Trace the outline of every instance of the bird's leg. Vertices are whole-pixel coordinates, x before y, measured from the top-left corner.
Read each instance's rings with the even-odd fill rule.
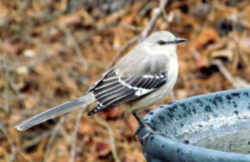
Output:
[[[147,133],[142,137],[142,139],[146,139],[149,135],[154,134],[158,134],[164,136],[164,134],[155,130],[149,125],[143,121],[143,120],[138,113],[139,112],[133,111],[132,113],[134,117],[135,117],[139,124],[143,126],[143,127],[147,129]],[[135,135],[137,135],[139,130],[141,129],[137,129],[137,132],[136,130]]]
[[[143,126],[148,129],[151,133],[155,133],[155,132],[149,125],[145,123],[141,117],[139,116],[138,112],[134,111],[132,113],[140,125]]]
[[[141,118],[138,113],[138,112],[135,111],[133,112],[132,113],[140,125],[145,126],[146,124],[146,122],[145,124],[142,118],[141,120]]]

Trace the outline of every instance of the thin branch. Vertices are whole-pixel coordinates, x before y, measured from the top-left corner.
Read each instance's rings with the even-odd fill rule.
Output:
[[[101,117],[95,116],[96,121],[101,125],[108,130],[110,138],[111,148],[112,154],[114,158],[115,162],[121,162],[117,153],[117,151],[115,143],[115,138],[112,130],[108,123],[100,118]]]
[[[47,158],[50,152],[52,144],[55,140],[57,136],[59,133],[59,131],[65,120],[65,116],[63,116],[57,124],[55,128],[53,130],[53,134],[52,134],[50,139],[47,145],[44,157],[44,162],[45,162],[49,161],[47,159],[49,158]]]
[[[112,60],[108,68],[111,68],[115,63],[123,52],[124,52],[131,46],[135,43],[137,42],[139,37],[137,36],[136,36],[130,40],[127,44],[119,49],[119,51]]]
[[[219,70],[224,76],[233,86],[233,87],[238,88],[249,88],[250,86],[248,83],[243,83],[242,80],[238,79],[233,77],[223,64],[220,60],[214,60],[212,63],[217,66]]]
[[[2,109],[6,112],[9,112],[9,83],[11,82],[10,73],[11,70],[8,65],[9,63],[10,62],[6,63],[8,62],[4,60],[7,60],[7,54],[3,54],[3,61],[4,59],[3,63],[3,65],[4,63],[3,68],[5,83],[3,95],[3,105]],[[1,105],[0,107],[1,109]]]
[[[72,134],[71,150],[70,162],[74,162],[75,161],[76,149],[77,134],[78,128],[79,130],[80,121],[84,112],[86,109],[81,109],[78,113],[77,120],[76,118],[74,130]]]
[[[238,87],[237,86],[233,77],[232,76],[222,63],[222,62],[218,60],[214,60],[212,63],[217,66],[219,70],[224,76],[228,81],[229,79],[229,83],[230,81],[234,87]]]
[[[81,49],[78,43],[74,38],[72,35],[72,34],[69,29],[68,29],[64,27],[59,27],[66,35],[67,38],[70,39],[73,45],[73,49],[74,49],[79,59],[83,65],[84,70],[87,71],[88,69],[88,63],[84,58],[82,54]]]
[[[49,131],[43,133],[39,136],[35,137],[35,138],[28,142],[23,146],[22,147],[17,149],[17,152],[19,152],[28,148],[39,143],[40,141],[49,136],[53,134],[55,132],[53,130],[49,130]]]
[[[142,40],[145,39],[153,28],[158,18],[160,17],[161,13],[163,13],[166,5],[167,5],[168,0],[161,0],[160,3],[160,4],[159,8],[154,9],[154,13],[150,21],[146,27],[141,34],[141,38]]]
[[[149,34],[152,30],[155,25],[157,20],[164,11],[166,4],[167,6],[168,0],[161,0],[158,8],[154,9],[154,12],[152,17],[150,21],[144,29],[139,36],[136,36],[130,40],[127,44],[120,49],[118,53],[117,53],[109,66],[109,68],[113,66],[114,64],[118,59],[122,53],[128,49],[128,48],[139,40],[140,42],[144,40]]]
[[[4,124],[0,122],[0,132],[3,132],[3,134],[6,138],[10,146],[11,150],[11,154],[9,159],[8,162],[14,162],[16,159],[16,151],[17,153],[16,148],[13,141],[9,135],[8,134],[7,129],[4,125]]]

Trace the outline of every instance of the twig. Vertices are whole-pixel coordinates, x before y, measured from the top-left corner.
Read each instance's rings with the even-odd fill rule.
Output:
[[[2,107],[5,112],[9,112],[9,83],[11,82],[10,79],[10,74],[9,74],[11,69],[9,69],[9,68],[6,57],[7,57],[6,54],[3,54],[3,61],[4,59],[3,64],[4,64],[3,66],[4,70],[3,68],[5,83],[3,95],[3,107]]]
[[[17,153],[21,153],[22,154],[21,152],[26,149],[32,146],[37,144],[42,140],[47,137],[53,134],[54,132],[53,130],[51,131],[52,130],[45,132],[39,136],[36,137],[27,143],[25,145],[18,148],[15,148],[14,146],[14,155],[16,156]]]
[[[53,134],[54,132],[53,130],[49,130],[49,131],[42,133],[41,135],[34,138],[30,141],[28,142],[24,145],[16,149],[16,151],[17,153],[22,151],[32,146],[37,144],[42,140],[47,137]]]
[[[169,0],[161,0],[160,3],[160,4],[159,8],[154,9],[154,13],[152,18],[151,19],[151,20],[141,34],[141,38],[142,40],[145,39],[153,28],[157,20],[160,16],[162,12],[163,12],[168,1]]]
[[[248,57],[246,55],[242,54],[241,45],[240,40],[236,40],[235,36],[234,36],[236,33],[234,30],[233,33],[229,35],[229,38],[233,41],[234,41],[236,47],[235,48],[235,56],[233,60],[233,71],[234,73],[237,69],[237,67],[240,61],[243,65],[247,65],[249,61],[248,62]]]
[[[137,42],[139,37],[137,36],[136,36],[130,40],[126,45],[121,48],[120,49],[119,51],[112,60],[109,66],[110,69],[115,63],[123,52],[124,52],[132,45]]]
[[[86,109],[81,109],[78,114],[77,118],[75,122],[75,125],[74,130],[72,134],[72,137],[71,150],[70,162],[74,162],[75,160],[76,148],[77,134],[78,128],[79,130],[80,121],[84,112]]]
[[[212,63],[217,66],[219,70],[224,76],[233,86],[233,87],[238,88],[246,88],[250,86],[248,83],[242,84],[244,83],[240,81],[243,81],[235,78],[233,78],[233,77],[230,73],[225,67],[220,60],[214,60]]]
[[[143,41],[146,38],[153,28],[157,20],[160,16],[162,12],[164,12],[165,7],[168,1],[169,0],[161,0],[160,3],[159,7],[155,9],[154,10],[153,16],[152,17],[150,21],[141,33],[140,35],[133,38],[124,46],[123,46],[115,56],[113,60],[112,59],[110,66],[109,64],[109,68],[112,67],[117,60],[124,51],[126,51],[127,48],[128,50],[128,48],[139,40],[139,41]]]
[[[123,27],[131,30],[135,32],[141,32],[141,28],[139,27],[137,27],[131,24],[126,23],[122,23],[121,26],[123,26]]]
[[[1,123],[0,124],[0,131],[4,133],[3,134],[6,138],[9,144],[10,144],[11,150],[11,154],[9,160],[9,162],[14,162],[16,158],[16,151],[17,153],[16,148],[13,142],[13,141],[8,134],[6,127]]]
[[[70,30],[64,27],[59,27],[66,35],[67,38],[70,39],[73,45],[73,49],[74,49],[79,59],[82,63],[85,71],[87,71],[88,67],[88,63],[84,58],[81,51],[80,47],[78,43],[74,38],[71,33]]]
[[[48,158],[47,158],[50,152],[52,143],[53,143],[57,136],[59,132],[60,127],[61,127],[65,120],[65,116],[63,116],[57,124],[53,131],[53,134],[52,134],[50,139],[47,145],[44,157],[44,162],[48,162],[47,161]]]
[[[97,122],[108,130],[110,138],[111,148],[112,154],[114,158],[115,162],[121,162],[117,153],[117,149],[116,148],[114,135],[112,130],[108,123],[100,118],[101,117],[95,116],[95,118]]]
[[[236,84],[234,79],[227,69],[226,69],[220,60],[214,60],[212,63],[218,67],[219,71],[223,74],[225,78],[229,80],[234,87],[237,87],[237,84]]]

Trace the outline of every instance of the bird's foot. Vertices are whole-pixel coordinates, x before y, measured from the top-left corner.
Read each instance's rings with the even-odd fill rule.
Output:
[[[137,112],[133,112],[133,114],[140,125],[142,127],[138,129],[137,130],[135,133],[136,136],[142,128],[145,128],[146,129],[146,133],[145,134],[142,138],[142,140],[146,139],[148,136],[154,134],[163,135],[163,133],[157,131],[148,124],[141,118]]]

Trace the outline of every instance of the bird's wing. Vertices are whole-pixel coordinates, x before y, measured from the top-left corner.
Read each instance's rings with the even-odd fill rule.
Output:
[[[112,69],[99,81],[95,84],[95,86],[88,91],[93,92],[97,102],[99,103],[96,108],[89,112],[89,115],[92,115],[104,109],[115,106],[119,104],[125,103],[131,101],[132,101],[149,94],[161,87],[162,85],[166,83],[167,79],[167,74],[166,72],[162,72],[151,74],[153,73],[147,73],[136,75],[125,76],[121,75],[115,70]]]

